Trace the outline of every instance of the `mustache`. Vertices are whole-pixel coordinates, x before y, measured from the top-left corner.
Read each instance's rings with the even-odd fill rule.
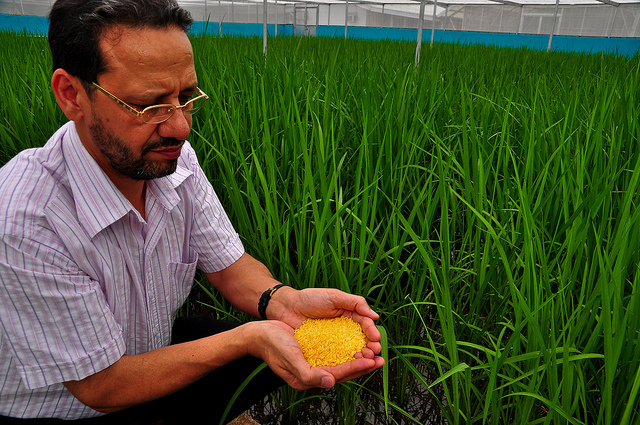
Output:
[[[182,140],[174,138],[160,138],[160,139],[149,143],[145,145],[142,151],[142,155],[149,151],[157,149],[177,147],[183,144],[185,140]]]

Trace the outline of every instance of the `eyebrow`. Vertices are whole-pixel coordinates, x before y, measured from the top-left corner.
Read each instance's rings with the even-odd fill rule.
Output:
[[[133,96],[136,100],[131,102],[135,104],[137,100],[144,103],[157,103],[159,99],[167,96],[168,94],[162,91],[155,92],[150,90],[144,94],[135,95]],[[198,86],[197,81],[195,84],[187,86],[180,91],[178,95],[185,92],[190,92],[195,93]],[[153,100],[146,100],[151,99]]]

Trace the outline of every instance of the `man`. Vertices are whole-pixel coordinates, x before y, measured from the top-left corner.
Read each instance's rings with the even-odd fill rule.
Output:
[[[379,335],[373,321],[379,318],[362,298],[335,290],[282,288],[262,264],[246,253],[187,141],[194,112],[207,98],[198,85],[191,46],[186,33],[193,20],[174,0],[58,0],[51,10],[49,39],[53,60],[52,87],[58,103],[70,121],[58,130],[43,148],[24,151],[0,170],[1,239],[0,246],[0,419],[2,423],[28,418],[76,419],[91,423],[139,423],[163,420],[190,423],[190,419],[206,417],[216,424],[239,385],[264,361],[269,366],[254,377],[230,413],[230,419],[283,383],[300,390],[313,387],[328,388],[381,367]],[[307,318],[342,316],[350,317],[361,324],[369,340],[358,359],[336,367],[313,368],[305,361],[292,332]],[[189,294],[196,268],[203,270],[211,284],[241,311],[268,319],[239,325],[218,322],[207,318],[175,319],[176,312]]]

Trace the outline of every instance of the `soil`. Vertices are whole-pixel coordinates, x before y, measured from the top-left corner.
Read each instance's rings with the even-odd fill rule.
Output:
[[[247,414],[243,413],[228,424],[229,425],[259,425],[259,423],[254,420],[247,415]]]

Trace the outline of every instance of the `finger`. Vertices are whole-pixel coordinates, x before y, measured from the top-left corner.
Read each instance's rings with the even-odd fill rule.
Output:
[[[381,357],[376,357],[373,359],[375,364],[371,367],[354,373],[350,375],[344,377],[340,379],[337,383],[341,383],[349,381],[357,378],[364,375],[371,373],[381,367],[385,364],[385,360]]]
[[[334,366],[323,366],[318,368],[328,372],[335,377],[336,381],[340,380],[351,375],[360,373],[365,370],[367,370],[375,366],[376,362],[374,359],[369,359],[362,357],[357,359]]]
[[[300,391],[312,388],[322,388],[329,389],[335,386],[337,382],[335,377],[330,373],[319,368],[311,368],[311,375],[303,376],[296,378],[287,383],[293,388],[298,391]]]
[[[373,320],[377,320],[379,316],[376,312],[371,309],[364,297],[345,293],[334,288],[329,294],[331,294],[333,306],[338,309],[355,312],[365,317],[368,317]]]
[[[375,351],[368,347],[364,347],[360,353],[362,357],[367,358],[374,358],[377,353]]]
[[[323,368],[313,367],[303,360],[302,364],[296,361],[288,363],[287,365],[275,365],[271,368],[277,374],[291,387],[298,391],[314,388],[332,388],[336,383],[336,378],[329,372]]]
[[[366,358],[371,359],[375,357],[376,353],[372,350],[367,347],[365,347],[360,351],[355,353],[354,358],[357,359],[362,358]]]
[[[362,316],[366,317],[372,320],[376,320],[379,319],[379,315],[370,307],[364,297],[360,296],[356,296],[354,299],[354,303],[351,309],[355,312]]]
[[[382,346],[381,343],[377,342],[368,341],[366,347],[362,349],[364,350],[370,350],[373,354],[374,355],[380,354]]]
[[[372,319],[368,317],[363,316],[355,312],[352,312],[351,319],[356,322],[360,325],[365,335],[369,341],[377,342],[380,341],[381,335],[378,329]]]
[[[364,358],[345,363],[334,367],[328,367],[324,368],[332,374],[335,378],[337,383],[342,383],[370,373],[383,366],[385,362],[382,357],[376,357],[373,359],[364,359]]]
[[[363,371],[360,373],[354,374],[350,376],[346,377],[343,378],[338,381],[336,381],[336,385],[351,381],[361,377],[361,376],[365,376],[373,372],[379,368],[377,365],[376,367],[372,367],[371,369]]]
[[[368,317],[373,320],[378,320],[379,318],[379,314],[374,311],[364,300],[362,297],[363,303],[357,303],[355,311],[364,316]]]
[[[379,342],[381,338],[381,336],[380,332],[373,322],[369,320],[365,320],[364,325],[361,325],[362,328],[368,340],[368,341],[375,342]]]

